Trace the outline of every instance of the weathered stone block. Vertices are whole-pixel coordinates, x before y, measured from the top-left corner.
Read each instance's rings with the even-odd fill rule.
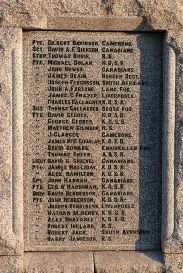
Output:
[[[97,273],[119,273],[117,272],[124,273],[145,273],[143,272],[150,273],[163,273],[165,272],[165,268],[163,264],[163,260],[161,252],[156,251],[154,252],[148,251],[144,252],[126,251],[114,252],[108,251],[110,252],[95,252],[94,256],[95,264],[95,268]]]
[[[93,255],[92,252],[67,252],[63,253],[57,252],[35,252],[31,253],[25,253],[24,258],[24,273],[62,273],[60,272],[67,273],[93,273],[94,271]]]

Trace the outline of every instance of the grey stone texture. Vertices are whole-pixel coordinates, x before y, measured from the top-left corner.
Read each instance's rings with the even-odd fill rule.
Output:
[[[24,272],[23,263],[23,257],[17,256],[1,256],[0,259],[0,272],[5,273],[22,273]]]
[[[183,172],[182,164],[183,158],[183,39],[183,1],[163,0],[158,1],[152,0],[136,0],[128,1],[116,0],[76,1],[68,0],[46,1],[28,0],[22,1],[8,0],[2,1],[0,3],[0,118],[0,130],[1,134],[0,143],[0,252],[0,270],[4,273],[13,273],[26,272],[26,266],[22,270],[21,254],[23,257],[23,192],[22,188],[23,180],[23,169],[22,158],[23,145],[22,84],[22,29],[83,30],[154,31],[165,31],[164,50],[165,55],[164,78],[170,85],[164,84],[164,98],[166,103],[164,114],[164,136],[163,147],[166,157],[163,158],[163,202],[162,241],[162,251],[166,253],[163,262],[156,258],[140,256],[136,267],[132,268],[128,258],[123,262],[127,264],[126,270],[118,261],[123,258],[112,259],[111,253],[105,254],[103,259],[102,253],[95,254],[95,270],[107,271],[110,267],[108,263],[111,257],[112,272],[131,272],[141,273],[149,270],[157,272],[178,273],[183,272]],[[47,273],[48,269],[38,269],[30,267],[33,273]],[[68,260],[64,259],[63,263],[67,264]],[[64,272],[58,268],[56,272]],[[123,251],[120,257],[125,257]],[[141,261],[147,262],[147,267]],[[87,253],[82,253],[84,257]]]

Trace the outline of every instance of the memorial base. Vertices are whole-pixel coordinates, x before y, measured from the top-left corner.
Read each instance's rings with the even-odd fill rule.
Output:
[[[18,256],[0,256],[0,272],[5,273],[183,273],[183,254],[167,254],[163,255],[160,251],[147,251],[143,252],[129,251],[121,251],[117,252],[113,251],[99,252],[51,252],[28,252],[24,253],[24,257]]]

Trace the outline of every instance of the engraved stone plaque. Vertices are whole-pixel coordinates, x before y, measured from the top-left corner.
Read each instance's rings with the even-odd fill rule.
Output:
[[[25,249],[32,251],[45,250],[49,251],[78,250],[119,250],[130,249],[147,250],[160,248],[161,190],[161,135],[162,113],[162,69],[163,51],[161,34],[154,33],[92,32],[29,31],[24,33],[24,205]]]

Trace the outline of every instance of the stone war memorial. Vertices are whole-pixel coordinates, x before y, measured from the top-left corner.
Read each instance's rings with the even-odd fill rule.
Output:
[[[1,0],[0,5],[0,138],[0,273],[183,273],[183,25],[183,2],[179,0],[175,1],[128,0],[66,0],[47,1],[43,0],[31,0],[15,1]]]

